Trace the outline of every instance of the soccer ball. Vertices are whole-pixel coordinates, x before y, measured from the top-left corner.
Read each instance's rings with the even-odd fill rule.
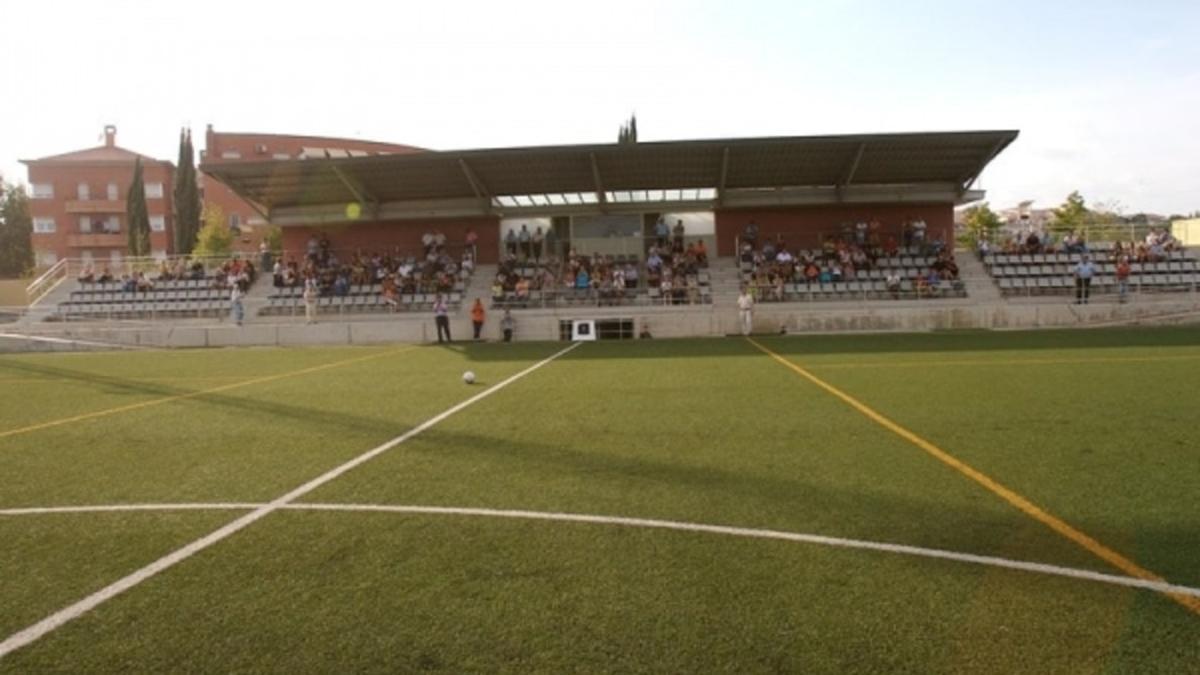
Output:
[[[474,372],[469,370],[464,372],[462,376],[463,382],[468,385],[474,384],[476,378]]]

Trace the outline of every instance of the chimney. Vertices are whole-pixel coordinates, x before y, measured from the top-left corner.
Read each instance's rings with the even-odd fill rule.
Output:
[[[113,125],[108,125],[104,127],[105,142],[105,146],[110,148],[115,146],[116,127]]]

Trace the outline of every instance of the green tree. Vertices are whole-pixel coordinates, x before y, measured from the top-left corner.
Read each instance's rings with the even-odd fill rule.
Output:
[[[231,252],[234,240],[233,235],[226,223],[223,210],[219,206],[212,204],[206,204],[203,210],[202,218],[204,225],[198,232],[196,244],[191,253],[196,257],[222,257],[227,255]]]
[[[1050,224],[1051,229],[1058,232],[1064,232],[1081,229],[1088,221],[1090,214],[1084,199],[1078,191],[1073,191],[1062,205],[1053,211],[1054,217]]]
[[[173,192],[174,220],[174,249],[176,254],[185,255],[193,250],[200,227],[201,215],[201,208],[194,155],[190,129],[184,129],[180,134],[178,161],[174,179]]]
[[[266,238],[270,250],[276,257],[282,255],[283,247],[283,237],[282,228],[277,225],[272,225],[267,229]]]
[[[150,249],[150,233],[149,218],[146,204],[142,165],[140,158],[135,159],[134,174],[127,196],[127,212],[126,216],[128,232],[128,245],[130,257],[144,257],[149,255]]]
[[[1001,228],[1003,223],[999,216],[991,210],[987,201],[969,208],[964,212],[964,222],[969,238],[969,242],[973,243],[982,239],[991,241],[995,232]]]
[[[10,185],[0,180],[0,277],[21,277],[34,267],[34,259],[32,245],[32,220],[30,213],[28,196],[23,186]]]
[[[623,124],[620,128],[618,138],[618,144],[632,144],[637,143],[637,132],[636,115],[632,115],[629,121]]]

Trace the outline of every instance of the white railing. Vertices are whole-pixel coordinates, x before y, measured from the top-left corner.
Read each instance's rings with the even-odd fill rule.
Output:
[[[68,259],[62,259],[57,262],[48,270],[32,282],[26,288],[26,294],[29,305],[33,306],[68,277],[70,264]]]

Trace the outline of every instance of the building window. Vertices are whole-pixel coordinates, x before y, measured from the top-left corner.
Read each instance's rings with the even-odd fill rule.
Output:
[[[56,221],[52,218],[33,218],[33,231],[36,233],[54,233],[56,230]]]
[[[231,213],[229,216],[229,224],[230,230],[236,232],[240,230],[241,223],[241,219],[240,214],[236,213]]]
[[[110,250],[110,263],[114,265],[121,265],[123,258],[122,251],[118,249]]]
[[[120,221],[118,216],[108,216],[104,223],[104,229],[105,233],[120,233]]]
[[[53,199],[54,193],[53,184],[47,183],[34,183],[32,186],[32,199]]]
[[[148,199],[161,199],[163,196],[163,183],[147,183],[145,186],[145,197]]]
[[[86,183],[79,183],[77,187],[77,196],[78,200],[83,201],[90,200],[90,186]]]
[[[79,221],[79,231],[82,233],[92,233],[92,224],[90,216],[80,216]]]
[[[35,252],[38,267],[50,267],[57,263],[58,259],[56,253],[52,251],[42,251],[40,250]]]
[[[93,251],[84,249],[80,252],[80,256],[85,265],[91,265],[94,260],[94,256]]]
[[[159,215],[149,216],[149,221],[150,229],[155,232],[161,232],[165,231],[165,216]]]
[[[275,153],[272,157],[276,160],[288,160],[292,157],[287,153]]]
[[[107,199],[110,201],[117,201],[119,198],[119,191],[117,183],[108,183],[107,188]]]
[[[154,249],[151,254],[153,258],[157,261],[162,261],[166,260],[167,256],[166,250],[158,249]]]
[[[239,151],[232,150],[230,151],[224,151],[220,154],[222,159],[240,159],[241,155]]]

